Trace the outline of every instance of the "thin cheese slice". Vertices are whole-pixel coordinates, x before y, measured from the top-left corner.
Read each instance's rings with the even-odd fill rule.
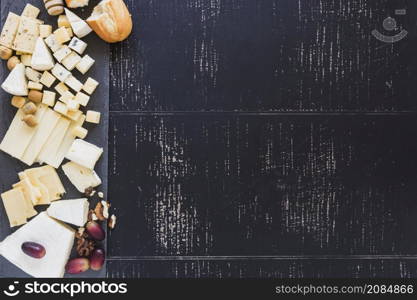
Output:
[[[17,33],[12,46],[13,50],[32,54],[35,48],[36,42],[39,36],[39,24],[33,19],[21,16],[20,18],[20,22]]]
[[[65,118],[61,118],[58,123],[54,130],[48,139],[46,143],[38,156],[37,161],[41,164],[47,161],[51,157],[55,157],[57,153],[59,148],[63,141],[68,129],[71,125],[71,121]]]
[[[76,122],[72,122],[59,148],[55,157],[48,157],[45,161],[48,165],[52,166],[57,169],[62,163],[65,157],[74,141],[77,137],[74,133],[74,129],[78,126],[82,126],[84,123],[85,119],[85,115],[81,115]]]
[[[64,187],[56,171],[53,167],[49,166],[45,166],[40,168],[43,173],[45,173],[40,176],[39,175],[39,180],[47,187],[50,197],[49,201],[53,201],[61,199],[62,195],[66,192]]]
[[[25,224],[27,220],[26,201],[22,189],[18,187],[17,189],[13,189],[2,194],[1,195],[3,202],[9,221],[11,227],[19,226]]]
[[[36,176],[36,172],[34,169],[30,169],[25,171],[18,174],[21,181],[27,179],[31,182],[30,183],[38,189],[41,195],[41,197],[40,197],[35,205],[45,205],[50,204],[49,198],[50,200],[49,192],[46,186],[39,180],[38,176]]]
[[[17,15],[11,12],[9,12],[8,16],[2,30],[0,37],[0,45],[2,45],[6,47],[11,48],[19,27],[20,21],[20,16]]]
[[[34,205],[33,200],[36,200],[35,194],[33,190],[33,187],[28,180],[26,180],[14,185],[13,186],[14,189],[22,189],[24,196],[26,204],[26,215],[28,219],[38,214],[36,210],[34,210]]]
[[[31,201],[32,205],[37,205],[40,200],[41,196],[41,194],[40,190],[33,185],[28,178],[26,178],[17,183],[13,185],[13,188],[18,188],[18,187],[22,188],[25,195],[25,198],[29,199]]]
[[[26,150],[21,160],[25,163],[30,166],[34,163],[40,152],[42,148],[45,144],[61,117],[57,112],[48,108],[46,112],[44,117],[38,126],[37,125],[38,129],[31,142],[29,146]]]
[[[25,124],[22,120],[25,115],[20,108],[16,114],[7,132],[0,145],[0,149],[15,158],[21,159],[31,141],[38,129],[38,126],[34,127],[30,127]],[[38,109],[35,115],[36,119],[40,122],[42,120],[47,108],[47,106],[41,104]]]

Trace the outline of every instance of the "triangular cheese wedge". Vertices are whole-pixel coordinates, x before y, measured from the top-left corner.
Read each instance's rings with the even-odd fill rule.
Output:
[[[54,61],[52,56],[49,50],[44,41],[40,36],[37,40],[36,44],[35,49],[32,55],[32,59],[31,64],[32,68],[36,70],[41,71],[51,70],[54,66]]]
[[[74,33],[78,38],[81,38],[87,35],[92,32],[92,30],[90,26],[83,20],[81,18],[71,11],[69,9],[65,8],[65,12]]]
[[[31,276],[39,278],[63,278],[65,271],[65,267],[71,252],[75,236],[75,231],[62,223],[51,218],[43,211],[35,218],[7,237],[4,241],[0,243],[0,254],[12,263]],[[45,256],[40,259],[36,259],[29,256],[22,251],[21,247],[24,242],[34,242],[43,246],[46,252]]]
[[[48,215],[54,218],[67,223],[75,225],[79,227],[83,227],[87,221],[89,208],[89,201],[85,198],[80,199],[56,201],[52,203],[47,210]]]
[[[84,193],[87,188],[91,187],[95,187],[100,186],[102,182],[100,178],[95,171],[84,167],[73,162],[69,162],[62,166],[64,173],[75,187],[76,187],[79,192]]]
[[[21,63],[15,66],[15,67],[10,73],[6,79],[1,86],[7,93],[17,96],[27,96],[28,94],[28,85],[27,80],[25,74],[25,66]]]

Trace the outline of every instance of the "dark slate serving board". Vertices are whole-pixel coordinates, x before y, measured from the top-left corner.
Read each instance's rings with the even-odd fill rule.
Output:
[[[111,198],[123,199],[118,206],[119,225],[110,235],[107,276],[112,277],[220,277],[416,277],[417,248],[415,218],[417,211],[416,109],[417,53],[416,27],[417,5],[415,1],[387,0],[366,1],[360,0],[275,0],[267,1],[245,0],[156,0],[126,0],[136,23],[132,37],[123,43],[111,46],[110,83],[109,174],[109,193]],[[382,21],[397,8],[408,8],[408,14],[398,18],[399,24],[410,32],[406,39],[394,45],[384,44],[370,36],[373,29],[382,30]]]
[[[96,166],[96,171],[104,183],[98,188],[107,195],[107,167],[108,163],[107,148],[107,138],[109,114],[108,115],[109,99],[109,46],[92,33],[87,37],[83,39],[88,43],[88,47],[86,51],[96,62],[90,71],[84,76],[77,71],[73,71],[75,76],[83,82],[89,77],[95,78],[100,84],[98,88],[91,98],[88,109],[100,111],[102,116],[100,125],[98,126],[86,123],[85,127],[90,131],[86,140],[91,142],[104,148],[104,154]],[[12,184],[18,181],[17,173],[27,168],[24,164],[3,153],[0,153],[0,187],[2,192],[10,189]],[[3,25],[9,11],[20,14],[27,2],[33,4],[41,9],[41,13],[40,18],[47,23],[57,27],[56,22],[57,18],[49,16],[44,8],[42,1],[25,1],[1,0],[1,21]],[[11,96],[0,90],[0,96],[1,100],[0,105],[0,136],[3,137],[15,113],[15,109],[10,104]],[[0,277],[25,277],[27,275],[12,265],[4,259],[0,257]],[[60,177],[63,182],[67,192],[63,199],[68,199],[81,198],[82,196],[72,185],[67,179],[60,168]],[[11,233],[5,212],[4,207],[0,204],[0,238],[1,240]],[[81,16],[86,17],[90,14],[92,7],[99,1],[90,1],[92,5],[85,9],[79,9],[74,11]],[[84,277],[104,277],[106,272],[104,267],[100,272],[88,272],[80,276]],[[2,83],[8,72],[5,62],[2,62],[0,68],[0,78]]]

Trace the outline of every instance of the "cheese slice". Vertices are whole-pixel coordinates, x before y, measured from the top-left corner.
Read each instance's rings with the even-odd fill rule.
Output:
[[[34,19],[22,16],[20,18],[20,22],[17,33],[12,46],[13,50],[22,52],[32,54],[35,48],[36,42],[39,36],[39,23]]]
[[[36,210],[34,210],[34,205],[31,197],[32,195],[31,185],[22,184],[22,185],[16,184],[18,185],[13,185],[13,188],[16,189],[21,189],[23,193],[25,201],[25,206],[26,216],[28,219],[38,214]]]
[[[68,226],[48,216],[46,212],[42,212],[36,217],[18,230],[7,237],[0,245],[0,254],[4,256],[9,261],[28,274],[34,277],[43,278],[60,278],[64,276],[65,270],[65,266],[69,258],[73,246],[75,235],[75,231]],[[45,256],[40,259],[35,259],[27,255],[22,251],[21,247],[23,243],[28,241],[37,243],[41,245],[45,248],[46,252]]]
[[[16,188],[1,194],[1,196],[9,221],[11,227],[19,226],[25,224],[27,221],[27,205],[25,197],[23,192],[21,188]]]
[[[18,174],[19,178],[22,181],[28,179],[32,185],[39,190],[41,196],[38,199],[37,203],[33,205],[46,205],[50,204],[49,198],[50,200],[49,192],[46,186],[43,184],[32,170],[26,170],[25,172],[21,172]]]
[[[87,188],[91,187],[95,187],[100,186],[102,182],[100,178],[95,171],[84,167],[73,162],[69,162],[62,166],[64,173],[68,178],[72,184],[76,187],[79,192],[84,193]]]
[[[65,200],[57,201],[52,203],[47,210],[49,216],[64,222],[75,225],[79,227],[83,227],[87,221],[88,218],[89,204],[88,200],[85,198],[81,198],[83,199]]]
[[[92,144],[81,139],[76,139],[71,146],[66,156],[67,159],[87,168],[93,170],[97,161],[98,161],[101,156],[103,152],[103,148],[100,148]]]
[[[39,188],[37,188],[32,184],[28,178],[26,178],[17,183],[13,185],[13,188],[22,188],[24,194],[26,199],[29,199],[33,206],[36,206],[40,200],[42,195]]]
[[[49,108],[48,107],[42,120],[38,125],[38,129],[35,134],[30,144],[23,155],[21,161],[30,166],[34,163],[40,152],[42,148],[45,144],[54,129],[61,117],[60,114]]]
[[[44,71],[51,70],[54,66],[54,61],[52,56],[49,50],[44,41],[40,36],[37,40],[34,52],[33,51],[31,65],[33,69],[40,71]]]
[[[20,16],[17,15],[11,12],[9,12],[8,16],[2,30],[0,37],[0,45],[2,45],[8,48],[12,48],[12,45],[17,33],[20,22]]]
[[[32,127],[27,126],[25,122],[22,122],[22,119],[25,115],[21,109],[17,111],[17,112],[9,128],[0,145],[0,149],[6,153],[20,160],[28,147],[31,141],[38,129],[38,126]],[[41,104],[35,114],[36,119],[41,122],[48,106]]]
[[[63,140],[58,150],[56,155],[53,157],[48,157],[45,161],[48,165],[52,166],[55,168],[59,168],[59,167],[62,163],[72,144],[76,138],[76,136],[73,132],[74,128],[78,126],[82,126],[84,123],[85,119],[85,115],[81,115],[78,119],[77,121],[73,122],[72,123],[67,131]]]
[[[55,157],[57,153],[59,148],[63,141],[68,129],[71,125],[71,121],[66,118],[61,118],[53,131],[42,149],[37,158],[37,162],[41,164],[47,161],[51,157]]]
[[[28,84],[25,73],[26,73],[25,65],[21,63],[19,63],[19,64],[15,66],[1,86],[7,93],[17,96],[27,96],[28,94]]]
[[[71,26],[74,33],[78,38],[82,38],[92,32],[92,30],[88,24],[73,12],[66,8],[65,9],[65,13],[69,21]]]

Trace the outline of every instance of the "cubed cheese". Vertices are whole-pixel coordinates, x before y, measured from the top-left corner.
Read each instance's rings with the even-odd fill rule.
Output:
[[[31,67],[32,57],[32,55],[30,54],[25,54],[20,56],[22,57],[20,58],[22,63],[26,66],[27,66]]]
[[[20,16],[17,15],[11,12],[9,12],[8,16],[1,32],[0,39],[0,45],[2,45],[9,48],[12,48],[13,42],[16,36],[20,22]]]
[[[81,91],[83,84],[73,76],[71,75],[65,80],[65,84],[69,86],[72,89],[77,92]]]
[[[45,41],[45,42],[52,51],[52,52],[56,52],[57,51],[61,48],[62,44],[56,38],[54,34],[52,34],[46,38]]]
[[[36,71],[29,67],[26,67],[25,73],[27,78],[31,81],[39,83],[42,76],[42,74],[40,72]]]
[[[57,63],[54,67],[51,72],[56,78],[62,82],[66,82],[65,81],[69,76],[71,76],[71,72],[70,72],[61,65]]]
[[[37,40],[39,36],[39,24],[35,21],[33,19],[22,16],[20,19],[20,22],[17,34],[15,39],[14,39],[12,48],[16,51],[21,51],[27,53],[33,53]]]
[[[88,109],[86,116],[86,122],[97,124],[101,123],[100,122],[100,118],[101,116],[100,112],[89,110]]]
[[[63,59],[67,57],[72,51],[71,50],[67,45],[63,45],[60,49],[56,51],[53,55],[57,61],[61,63]]]
[[[85,90],[89,95],[93,94],[99,84],[97,81],[90,77],[91,78],[88,78],[83,87],[84,92]]]
[[[79,110],[80,106],[80,105],[77,101],[73,99],[69,99],[66,103],[67,107],[69,111],[73,111],[74,112]]]
[[[70,43],[69,44],[69,48],[70,48],[75,51],[79,54],[82,55],[86,49],[87,47],[87,43],[83,42],[83,41],[76,37],[73,37]]]
[[[52,74],[47,71],[45,71],[40,79],[40,81],[41,83],[49,88],[52,86],[56,79]]]
[[[87,168],[93,170],[96,163],[103,153],[103,149],[96,146],[92,144],[80,139],[76,139],[73,143],[66,156],[67,159]]]
[[[63,27],[70,28],[71,26],[69,21],[66,15],[60,15],[58,18],[57,23],[58,27]]]
[[[80,63],[81,59],[81,58],[77,53],[72,51],[71,53],[62,60],[62,64],[70,71],[71,71]]]
[[[52,33],[52,26],[50,25],[41,25],[39,26],[40,32],[40,37],[45,39],[51,35]]]
[[[66,104],[67,104],[69,100],[73,100],[74,99],[74,95],[69,91],[65,91],[61,96],[59,100]]]
[[[64,83],[60,82],[59,84],[55,86],[55,90],[61,95],[62,95],[66,92],[70,90],[69,89]]]
[[[48,106],[53,107],[55,105],[56,93],[54,92],[48,91],[44,91],[43,94],[42,103]]]
[[[68,109],[68,113],[65,116],[70,119],[74,121],[80,120],[78,119],[83,116],[83,115],[82,111],[78,110],[79,111],[69,111]]]
[[[28,3],[25,7],[22,13],[22,16],[29,17],[27,18],[32,18],[36,19],[38,16],[40,12],[40,9]]]
[[[96,61],[89,56],[90,55],[85,55],[81,60],[76,66],[77,70],[84,74],[92,67],[95,62]]]
[[[78,92],[75,97],[74,100],[75,100],[81,105],[85,107],[86,106],[87,106],[90,99],[91,98],[87,95],[81,92]]]
[[[26,98],[25,97],[17,96],[13,96],[11,101],[11,105],[17,108],[21,108],[25,105],[26,101]]]
[[[85,139],[88,133],[88,130],[80,126],[78,126],[73,128],[73,134],[77,137],[81,139]]]
[[[31,90],[37,90],[41,91],[43,89],[43,85],[39,83],[31,81],[29,81],[28,84],[28,89]]]
[[[54,35],[57,41],[62,44],[63,43],[65,43],[71,40],[71,38],[68,33],[68,32],[65,27],[61,27],[56,30],[55,29]]]
[[[66,105],[64,103],[57,101],[54,107],[54,109],[55,111],[63,115],[66,115],[68,113],[68,109]]]

